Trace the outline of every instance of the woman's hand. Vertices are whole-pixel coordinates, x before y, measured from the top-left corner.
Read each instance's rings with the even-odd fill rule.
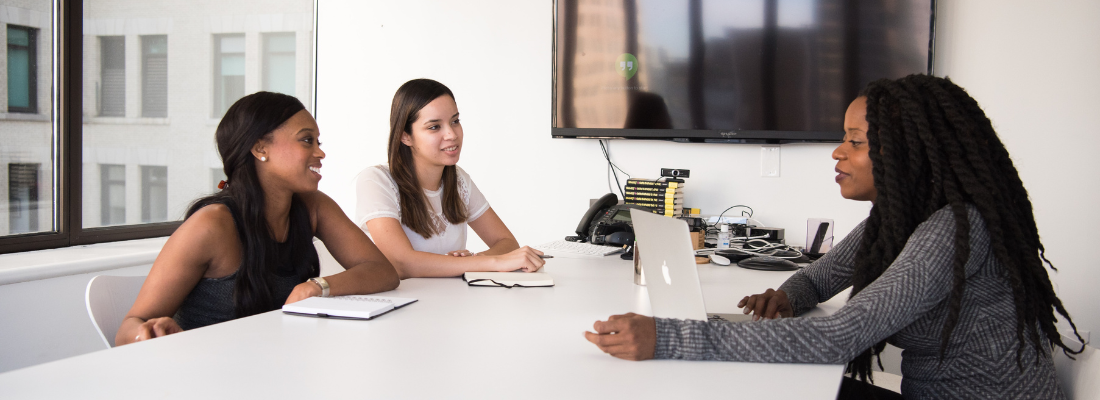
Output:
[[[134,342],[142,341],[164,336],[177,333],[184,331],[176,322],[172,317],[160,317],[148,320],[142,323],[138,328],[137,334],[133,341]]]
[[[539,257],[544,253],[528,246],[524,246],[505,254],[494,256],[496,263],[494,270],[499,271],[512,271],[521,270],[525,272],[534,272],[543,267],[546,261]]]
[[[613,315],[606,321],[596,321],[593,326],[596,333],[588,332],[584,333],[586,339],[597,346],[603,351],[617,358],[638,361],[654,358],[656,339],[656,327],[654,318],[632,313],[623,315]]]
[[[446,255],[458,257],[474,256],[478,255],[477,253],[473,253],[465,249],[461,250],[459,250],[446,253]]]
[[[793,317],[793,311],[786,293],[780,290],[767,289],[764,293],[744,297],[736,306],[743,307],[744,314],[748,314],[752,313],[754,322],[762,318],[773,319],[783,317]]]
[[[286,300],[285,304],[290,304],[311,297],[319,296],[323,293],[321,287],[317,284],[311,281],[306,281],[296,286]]]

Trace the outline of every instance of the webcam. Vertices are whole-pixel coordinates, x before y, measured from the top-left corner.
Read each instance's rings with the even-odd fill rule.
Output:
[[[661,177],[684,178],[688,178],[690,175],[690,170],[686,169],[682,169],[662,168],[661,171]]]

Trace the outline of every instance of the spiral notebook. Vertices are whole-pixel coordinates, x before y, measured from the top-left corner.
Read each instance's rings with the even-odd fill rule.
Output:
[[[325,318],[348,319],[368,320],[417,301],[417,299],[409,298],[353,295],[349,296],[323,297],[311,297],[282,307],[282,311],[287,314]]]

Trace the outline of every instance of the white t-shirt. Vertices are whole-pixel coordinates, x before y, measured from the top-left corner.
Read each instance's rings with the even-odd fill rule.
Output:
[[[357,175],[356,182],[356,204],[355,221],[363,231],[373,238],[367,227],[367,222],[373,219],[383,217],[394,218],[401,222],[401,214],[398,188],[389,171],[388,165],[383,164],[366,168]],[[441,205],[443,185],[435,191],[423,190],[429,203],[432,222],[438,233],[426,239],[402,223],[401,225],[414,250],[438,254],[445,254],[452,251],[466,249],[467,223],[451,224],[444,216]],[[461,199],[466,207],[468,215],[467,222],[474,221],[484,214],[489,208],[488,202],[469,176],[462,168],[456,166],[458,191]]]

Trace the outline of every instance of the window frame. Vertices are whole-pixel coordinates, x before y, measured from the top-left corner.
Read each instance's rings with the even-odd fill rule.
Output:
[[[139,40],[141,48],[141,118],[167,118],[168,110],[168,89],[167,80],[168,70],[167,61],[168,57],[167,50],[168,35],[164,34],[158,34],[154,35],[139,35]],[[153,58],[160,58],[163,57],[165,62],[164,100],[163,104],[158,104],[157,107],[163,107],[163,115],[154,115],[153,110],[149,109],[149,99],[152,92],[149,67],[149,60]],[[151,54],[150,49],[153,40],[158,40],[163,38],[165,49],[164,54]]]
[[[33,189],[38,188],[41,175],[38,173],[41,168],[41,163],[7,163],[8,183],[8,212],[9,226],[12,226],[12,213],[16,206],[16,199],[12,196],[14,187],[12,177],[13,170],[24,168],[29,171],[33,171],[34,180],[32,185],[27,186],[28,197],[27,201],[29,206],[27,209],[28,214],[27,218],[30,232],[38,231],[38,191]]]
[[[213,64],[212,75],[213,98],[211,114],[211,118],[217,119],[221,119],[231,104],[224,104],[226,86],[223,79],[228,75],[224,75],[222,68],[223,64],[223,58],[229,55],[240,55],[243,64],[247,62],[247,35],[244,31],[239,33],[220,33],[212,35],[212,48],[213,52],[212,57]],[[223,43],[222,39],[231,37],[235,38],[239,37],[244,44],[244,51],[228,53],[223,50]],[[242,79],[247,80],[248,71],[247,66]]]
[[[152,215],[154,210],[153,203],[154,195],[153,190],[156,188],[163,188],[165,202],[162,207],[165,212],[164,218],[167,218],[168,166],[156,165],[140,165],[141,201],[141,218],[142,223],[152,223],[153,218],[160,218],[159,212],[157,216]],[[158,176],[153,173],[163,171],[164,176]]]
[[[100,59],[99,82],[96,89],[97,107],[97,117],[116,118],[125,118],[127,114],[126,105],[127,84],[126,79],[126,35],[106,35],[96,37]],[[107,68],[107,64],[110,60],[121,62],[122,66],[121,71],[122,75],[120,91],[120,97],[116,99],[112,97],[110,103],[118,108],[110,113],[105,113],[105,105],[109,103],[107,95],[106,81],[108,71],[113,69]],[[121,60],[110,56],[108,50],[108,43],[119,45]]]
[[[30,89],[28,95],[28,107],[14,107],[8,104],[6,112],[10,113],[31,114],[39,114],[37,89],[38,83],[38,72],[39,66],[37,60],[38,54],[37,49],[39,42],[38,28],[24,26],[13,24],[4,24],[5,33],[7,36],[7,30],[12,29],[23,30],[27,32],[29,44],[26,49],[28,53],[28,60],[30,60],[28,81]],[[6,52],[10,53],[12,47],[23,47],[18,45],[14,45],[8,42],[5,47]]]
[[[47,232],[16,234],[0,237],[0,254],[127,240],[166,236],[170,235],[181,225],[183,221],[90,228],[83,228],[82,189],[82,152],[83,40],[83,0],[58,0],[53,3],[53,51],[56,59],[51,67],[54,83],[52,87],[52,106],[56,116],[52,121],[54,132],[54,176],[50,177],[54,182],[56,190],[54,197],[54,230]]]
[[[83,110],[83,45],[83,0],[54,0],[52,18],[54,63],[48,66],[52,72],[51,105],[54,117],[51,122],[54,133],[53,176],[40,176],[40,182],[51,178],[55,186],[53,210],[54,231],[0,236],[0,254],[49,249],[108,242],[170,236],[184,221],[177,221],[87,228],[83,227]],[[317,81],[318,1],[313,0],[312,37],[313,46],[310,52],[312,59],[311,87],[308,94],[315,116],[317,112],[316,85]],[[35,73],[35,85],[39,84]]]
[[[100,222],[100,226],[113,226],[126,224],[126,209],[125,205],[126,201],[125,196],[126,190],[125,186],[126,168],[126,164],[96,164],[99,170],[100,180],[100,211],[101,217]],[[113,223],[110,221],[111,209],[114,208],[110,201],[111,195],[111,188],[120,182],[123,194],[122,215],[122,219],[121,223]],[[107,171],[118,168],[122,173],[122,180],[109,179],[111,174]]]
[[[261,89],[267,91],[275,91],[270,76],[273,65],[273,60],[274,56],[290,54],[296,65],[291,65],[294,71],[292,86],[292,91],[296,92],[297,87],[297,67],[296,63],[297,51],[297,36],[296,32],[263,32],[260,37],[261,41]],[[290,37],[294,45],[290,52],[284,51],[275,51],[271,49],[271,41],[279,37]],[[297,93],[284,93],[293,96]]]

